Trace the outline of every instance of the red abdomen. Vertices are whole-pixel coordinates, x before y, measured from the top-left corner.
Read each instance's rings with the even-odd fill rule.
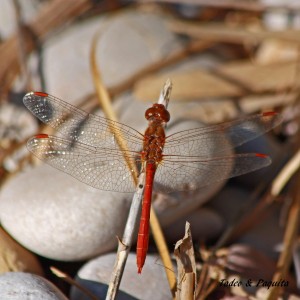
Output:
[[[149,224],[151,204],[153,185],[154,178],[156,167],[155,163],[146,163],[146,178],[145,185],[143,202],[141,216],[138,236],[136,253],[137,251],[137,261],[138,273],[141,273],[145,261],[148,248],[149,234]]]

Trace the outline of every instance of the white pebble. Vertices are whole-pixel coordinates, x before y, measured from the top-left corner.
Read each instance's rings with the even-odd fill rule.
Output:
[[[116,235],[120,236],[123,230],[128,211],[129,203],[126,199],[130,199],[133,195],[127,194],[105,192],[92,188],[76,180],[72,177],[62,172],[43,164],[43,165],[19,174],[7,183],[3,188],[0,194],[0,219],[4,228],[21,244],[32,251],[48,258],[68,261],[85,259],[114,249],[117,244]]]
[[[50,282],[44,278],[39,276],[28,273],[16,272],[8,272],[0,275],[0,299],[7,300],[46,300],[67,300],[67,297]]]

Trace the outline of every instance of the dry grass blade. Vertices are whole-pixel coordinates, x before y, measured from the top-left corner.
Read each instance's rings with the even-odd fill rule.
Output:
[[[37,40],[39,42],[45,39],[46,35],[53,30],[87,11],[93,6],[93,2],[89,0],[77,0],[79,1],[68,0],[62,1],[58,0],[54,0],[46,3],[32,22],[28,23],[23,33],[24,37],[24,51],[30,52],[34,50]],[[14,35],[3,42],[0,46],[0,58],[1,56],[0,65],[0,92],[6,91],[20,70],[19,63],[19,48],[17,35]]]
[[[197,300],[205,300],[219,285],[220,279],[226,277],[224,272],[223,267],[218,264],[216,264],[215,259],[216,259],[215,255],[218,257],[223,257],[227,255],[227,251],[221,250],[217,254],[211,251],[208,251],[203,247],[200,248],[200,253],[203,260],[204,261],[202,266],[198,277],[199,277],[195,293]]]
[[[174,252],[178,267],[176,299],[181,300],[187,300],[195,298],[196,276],[196,266],[193,245],[191,233],[190,224],[186,222],[185,230],[185,234],[182,240],[180,240],[176,243]]]
[[[97,42],[100,35],[96,35],[93,40],[90,57],[91,63],[91,68],[94,81],[94,85],[96,89],[97,97],[99,100],[103,110],[105,114],[110,120],[117,121],[117,117],[112,107],[110,97],[104,85],[99,71],[97,66],[96,57],[96,52]],[[111,130],[115,136],[117,142],[121,149],[128,153],[128,148],[125,141],[120,132],[115,132],[113,127]],[[133,161],[129,160],[128,156],[124,155],[124,158],[130,170],[133,170],[133,179],[136,185],[137,184],[138,172],[136,165]]]
[[[138,179],[138,171],[134,163],[125,156],[124,157],[130,170],[133,170],[132,176],[134,181],[137,186],[137,189],[134,195],[124,231],[122,241],[119,240],[116,260],[110,280],[106,299],[115,299],[120,285],[126,262],[130,249],[133,240],[133,236],[137,222],[137,218],[140,210],[143,192],[144,180],[145,173],[143,171]],[[110,98],[107,91],[102,82],[101,76],[97,66],[96,57],[96,48],[98,39],[98,35],[96,35],[93,40],[90,57],[91,68],[98,99],[107,117],[116,122],[117,118],[112,108]],[[126,152],[128,146],[119,132],[114,132],[113,128],[111,128],[112,133],[116,136],[116,140],[120,148]]]
[[[255,45],[265,40],[270,38],[288,41],[298,44],[300,43],[299,30],[270,31],[262,29],[258,30],[250,30],[245,27],[240,27],[226,26],[226,24],[212,23],[212,22],[200,24],[180,21],[174,21],[170,23],[171,30],[179,34],[185,34],[195,38],[199,38],[199,39],[217,42],[225,42],[237,44],[249,44]]]
[[[133,86],[137,81],[146,76],[162,69],[166,67],[188,58],[191,54],[198,53],[212,47],[214,43],[207,41],[192,41],[184,48],[179,50],[172,53],[167,57],[160,60],[145,67],[135,73],[130,77],[126,80],[119,84],[108,89],[110,95],[117,95],[133,87]],[[160,81],[160,87],[162,82]],[[157,92],[155,96],[156,98]]]
[[[278,175],[273,182],[271,188],[271,195],[276,196],[280,195],[279,194],[290,179],[300,167],[300,148],[295,155],[291,158]]]
[[[173,297],[175,296],[176,284],[176,280],[175,273],[173,269],[173,266],[169,252],[161,227],[156,215],[155,211],[151,205],[150,223],[151,227],[152,234],[153,232],[153,237],[157,247],[164,266],[165,268],[166,275],[168,280],[171,292]]]
[[[27,57],[25,49],[25,41],[24,37],[22,33],[22,27],[24,26],[22,21],[21,10],[20,4],[18,0],[14,0],[12,1],[15,12],[17,27],[17,35],[19,47],[19,62],[22,75],[22,76],[24,80],[24,85],[26,90],[32,90],[30,80],[30,74],[27,68]]]
[[[163,233],[156,215],[155,211],[151,205],[150,221],[152,233],[163,263],[170,288],[173,297],[175,297],[176,283],[176,279],[174,274],[173,265],[170,256]],[[159,104],[163,104],[167,109],[172,89],[172,82],[168,78],[160,94],[158,102]]]
[[[283,279],[287,277],[290,264],[292,259],[293,251],[293,246],[297,236],[298,232],[299,219],[300,207],[300,187],[298,183],[300,178],[299,171],[295,179],[296,187],[294,193],[294,201],[289,213],[288,220],[284,236],[283,245],[284,245],[283,250],[278,260],[277,265],[277,270],[272,278],[272,282],[278,282]],[[283,291],[283,287],[279,286],[275,286],[271,291],[267,299],[268,300],[274,300],[278,299],[280,295]]]
[[[99,300],[97,297],[88,290],[79,284],[69,276],[67,274],[52,266],[51,265],[50,269],[52,273],[63,280],[71,285],[75,286],[76,287],[80,290],[91,299],[94,300]]]
[[[137,188],[130,210],[122,241],[119,242],[117,257],[109,287],[106,299],[114,299],[120,284],[127,257],[131,246],[138,213],[140,209],[141,202],[141,198],[143,194],[144,180],[144,172],[141,173],[138,179],[137,178],[138,171],[135,164],[131,161],[124,157],[130,170],[133,170],[132,176],[133,175]],[[97,34],[93,41],[90,58],[91,60],[91,67],[95,86],[99,100],[107,117],[115,121],[117,118],[112,108],[110,98],[108,93],[102,82],[101,76],[96,63],[96,47],[98,38]],[[170,271],[171,266],[171,261],[163,235],[163,234],[154,210],[151,207],[151,214],[150,223],[153,235],[156,242],[164,263],[167,265],[166,272],[172,294],[173,294],[176,281],[172,271]],[[165,96],[160,98],[160,101],[167,101],[170,94],[171,83],[167,82],[162,94]],[[127,149],[126,143],[123,138],[119,133],[115,133],[116,139],[121,149],[126,151]]]
[[[222,9],[233,9],[251,11],[259,11],[257,12],[263,11],[273,6],[270,4],[265,4],[259,1],[251,1],[229,0],[196,0],[198,1],[192,0],[140,0],[140,2],[148,3],[155,2],[185,4],[196,5],[201,6],[205,6]],[[295,9],[295,5],[290,5],[292,4],[286,3],[288,4],[276,5],[277,8],[286,8],[286,9],[290,6]]]
[[[254,209],[245,217],[244,217],[242,222],[236,227],[238,229],[232,231],[226,239],[227,241],[235,239],[248,229],[254,224],[258,225],[257,224],[264,219],[264,214],[267,213],[267,209],[274,201],[295,173],[299,170],[300,166],[300,149],[287,163],[272,182],[270,190],[266,193],[262,199]]]

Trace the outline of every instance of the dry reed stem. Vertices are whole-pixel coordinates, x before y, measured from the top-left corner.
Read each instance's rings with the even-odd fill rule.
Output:
[[[300,167],[300,148],[296,153],[286,164],[281,170],[273,181],[270,190],[264,195],[262,199],[258,204],[243,220],[238,226],[236,226],[237,229],[232,231],[229,235],[228,240],[232,240],[237,238],[239,236],[244,232],[253,226],[253,224],[257,224],[264,219],[264,214],[268,213],[267,209],[274,201],[279,195],[288,182],[295,173]]]
[[[135,164],[124,154],[124,158],[130,170],[133,170],[132,176],[137,189],[134,195],[123,234],[122,241],[118,240],[118,248],[115,262],[109,284],[106,299],[115,299],[121,282],[127,258],[133,241],[133,237],[137,222],[140,210],[144,186],[145,173],[142,171],[138,179],[138,171]],[[98,99],[107,117],[114,121],[117,121],[117,117],[112,107],[110,98],[106,89],[103,84],[101,76],[97,66],[96,57],[96,49],[99,33],[94,38],[92,44],[90,56],[91,70]],[[112,126],[111,130],[115,137],[120,149],[125,150],[124,153],[128,152],[128,148],[120,132],[114,132],[114,128]]]
[[[197,39],[212,41],[216,43],[222,42],[236,44],[243,44],[248,46],[254,46],[260,43],[269,39],[275,39],[281,41],[285,41],[297,44],[299,45],[300,40],[299,37],[299,30],[295,29],[290,29],[278,31],[274,31],[261,28],[262,29],[256,31],[250,30],[245,26],[240,25],[236,27],[231,26],[225,23],[211,22],[203,23],[195,22],[191,22],[181,21],[176,20],[170,22],[170,27],[172,31],[178,34],[184,34],[190,37]]]
[[[163,68],[178,62],[188,57],[192,54],[205,50],[211,47],[215,43],[208,41],[192,41],[184,48],[179,50],[172,53],[167,57],[160,60],[139,70],[130,77],[119,84],[116,85],[109,88],[108,89],[109,94],[113,96],[117,95],[133,87],[136,82],[142,78],[150,74],[160,70]]]
[[[110,282],[107,294],[106,299],[115,299],[122,277],[124,270],[126,261],[133,239],[134,229],[135,229],[140,209],[143,192],[145,172],[141,172],[139,178],[137,179],[138,171],[135,164],[125,156],[124,157],[130,170],[133,170],[133,178],[137,186],[137,189],[134,195],[124,232],[122,241],[119,241],[117,256]],[[97,66],[96,57],[96,47],[98,38],[97,34],[93,40],[90,58],[93,77],[97,95],[105,113],[105,115],[115,122],[117,118],[112,108],[109,95],[103,84],[100,73]],[[169,254],[166,250],[167,248],[158,220],[153,209],[151,209],[151,214],[150,223],[153,234],[159,250],[161,253],[163,261],[167,261],[168,268],[171,268],[171,261],[170,257],[166,258]],[[165,95],[160,97],[160,101],[166,101],[170,94],[171,83],[167,81],[166,86],[161,93]],[[121,149],[128,151],[126,143],[120,133],[114,133],[117,141]],[[166,269],[171,291],[173,294],[174,284],[174,280],[172,277],[170,270]]]
[[[273,181],[270,192],[271,195],[275,197],[279,195],[279,194],[287,183],[299,168],[300,166],[300,148],[293,157],[286,164],[281,171]]]
[[[144,188],[145,172],[141,172],[141,173],[138,179],[137,188],[134,194],[132,202],[123,234],[122,241],[118,240],[118,247],[117,254],[115,262],[111,276],[107,293],[106,300],[115,299],[121,282],[123,273],[125,268],[126,261],[132,244],[140,210]]]
[[[151,229],[153,236],[155,242],[157,247],[164,266],[169,285],[173,298],[175,297],[176,285],[176,278],[168,248],[158,219],[154,209],[151,204],[150,223]],[[167,109],[170,98],[172,87],[171,79],[167,79],[167,80],[161,92],[159,97],[158,104],[163,104]]]
[[[25,38],[23,34],[22,29],[24,25],[22,21],[21,9],[20,5],[19,0],[13,0],[12,3],[15,11],[17,28],[17,35],[19,47],[19,63],[22,77],[23,77],[25,90],[32,90],[31,86],[30,73],[28,72],[27,63],[27,55],[25,49]]]
[[[300,189],[299,182],[300,176],[298,171],[298,175],[295,179],[296,183],[296,187],[294,193],[294,201],[292,205],[289,213],[288,220],[284,236],[283,243],[283,250],[281,253],[277,263],[277,270],[273,276],[272,282],[277,282],[283,279],[287,278],[290,265],[292,259],[293,251],[293,246],[297,236],[298,232],[299,219],[300,207]],[[277,300],[283,291],[283,287],[275,286],[271,290],[267,300]]]
[[[177,283],[176,300],[190,300],[194,299],[195,295],[196,281],[196,265],[191,232],[190,225],[187,221],[185,227],[185,234],[183,238],[176,243],[174,251],[175,256],[177,264]]]
[[[24,36],[24,50],[28,53],[34,50],[36,42],[40,42],[44,40],[49,33],[63,25],[67,22],[82,14],[88,10],[93,6],[93,1],[89,0],[79,0],[75,1],[71,0],[67,0],[63,1],[59,0],[54,0],[46,3],[42,8],[36,18],[26,26],[30,29],[22,33],[27,35]],[[0,44],[0,83],[1,81],[0,92],[6,91],[13,78],[15,78],[19,71],[19,50],[18,35],[15,34]],[[8,81],[6,77],[10,78]],[[31,30],[32,34],[29,34]]]
[[[94,300],[98,300],[98,298],[87,289],[79,284],[68,275],[55,267],[51,266],[50,269],[53,274],[64,281],[76,287],[80,290],[87,296],[91,299]]]
[[[297,8],[299,9],[300,5],[296,3],[290,3],[278,5],[266,4],[262,3],[258,1],[252,1],[230,0],[196,0],[198,1],[192,0],[139,0],[140,3],[167,3],[182,4],[199,5],[197,6],[211,7],[221,9],[230,9],[243,10],[257,12],[262,12],[266,10],[271,8],[282,9],[289,9],[293,10]]]

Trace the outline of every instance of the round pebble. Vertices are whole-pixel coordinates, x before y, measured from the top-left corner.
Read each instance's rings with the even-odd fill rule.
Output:
[[[69,101],[75,101],[87,95],[95,92],[90,67],[90,51],[93,38],[97,32],[101,32],[97,48],[97,61],[105,85],[112,86],[117,84],[127,79],[141,69],[169,55],[174,50],[180,50],[181,44],[174,34],[169,31],[164,17],[149,13],[140,12],[136,10],[127,10],[118,14],[117,17],[107,18],[102,16],[93,18],[87,21],[77,23],[53,38],[45,47],[45,76],[48,88],[47,92],[51,93],[63,99],[69,99]]]
[[[28,273],[18,272],[8,272],[0,275],[0,299],[7,300],[46,300],[67,300],[67,297],[50,282],[44,278],[39,276]]]
[[[128,212],[129,202],[124,200],[131,198],[131,194],[104,192],[90,187],[76,180],[71,176],[43,164],[38,167],[19,174],[4,185],[0,194],[0,219],[3,227],[21,244],[32,251],[48,258],[67,261],[85,259],[106,252],[115,248],[117,244],[116,235],[121,236]]]
[[[161,262],[157,256],[147,255],[145,264],[141,274],[137,274],[136,258],[135,254],[130,253],[127,260],[117,299],[130,300],[138,299],[143,300],[167,300],[172,298],[167,279]],[[90,261],[80,269],[77,275],[77,281],[92,292],[100,299],[104,299],[106,295],[108,286],[116,256],[116,254],[106,254]],[[70,298],[72,300],[88,300],[90,299],[75,287],[72,287]]]

